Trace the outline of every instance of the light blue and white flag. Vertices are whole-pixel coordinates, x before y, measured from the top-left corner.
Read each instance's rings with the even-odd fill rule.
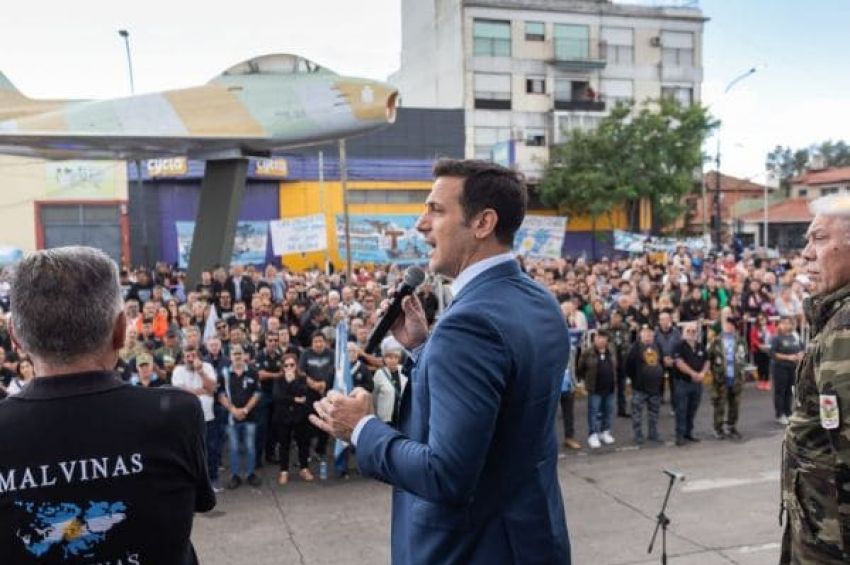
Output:
[[[336,330],[335,349],[335,373],[334,388],[343,394],[348,395],[351,391],[353,387],[351,372],[351,363],[349,362],[347,350],[348,338],[348,330],[346,322],[343,320],[338,323]]]
[[[215,304],[212,304],[208,313],[205,325],[203,336],[203,341],[205,344],[207,340],[217,335],[217,332],[215,327],[220,318],[219,318]]]
[[[348,340],[348,330],[346,322],[343,320],[338,323],[336,330],[335,351],[335,366],[334,389],[344,395],[348,395],[351,391],[353,387],[351,371],[351,364],[348,358],[347,348]],[[340,440],[336,440],[334,452],[335,458],[335,468],[339,474],[347,468],[347,454],[348,444]]]

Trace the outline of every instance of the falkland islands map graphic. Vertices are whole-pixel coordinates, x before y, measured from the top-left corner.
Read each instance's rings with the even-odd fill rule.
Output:
[[[16,502],[16,506],[25,511],[31,517],[31,522],[17,531],[17,536],[23,543],[29,553],[37,557],[43,556],[54,548],[60,549],[64,559],[75,556],[90,556],[98,544],[102,543],[111,529],[126,519],[126,505],[122,502],[101,502],[89,501],[86,510],[75,504],[69,503],[46,503]]]

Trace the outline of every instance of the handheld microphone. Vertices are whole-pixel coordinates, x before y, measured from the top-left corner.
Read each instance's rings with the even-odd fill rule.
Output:
[[[679,472],[673,471],[667,469],[663,469],[663,473],[664,473],[675,480],[679,480],[684,482],[686,478],[684,474]]]
[[[412,266],[405,271],[403,282],[397,289],[393,296],[385,313],[378,322],[370,334],[364,349],[365,353],[372,354],[376,351],[392,325],[401,313],[402,303],[403,298],[413,293],[416,289],[425,279],[425,273],[420,267]]]

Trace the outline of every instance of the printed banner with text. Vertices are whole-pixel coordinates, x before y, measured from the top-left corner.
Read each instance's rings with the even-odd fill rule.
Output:
[[[614,248],[619,251],[623,251],[631,253],[660,252],[674,253],[678,246],[686,246],[690,252],[699,251],[708,252],[711,248],[710,238],[697,237],[683,238],[662,237],[652,236],[620,230],[614,230]]]
[[[418,216],[414,215],[349,215],[352,261],[359,263],[385,264],[394,263],[399,265],[420,264],[427,262],[430,248],[415,227]],[[345,259],[345,235],[343,215],[336,215],[336,222],[339,254],[341,258]]]
[[[261,265],[266,262],[266,251],[268,243],[268,221],[239,221],[237,225],[231,263],[242,265],[252,264]],[[189,257],[189,251],[191,247],[195,221],[176,221],[175,226],[177,233],[178,255],[178,267],[184,269],[188,267]]]
[[[317,251],[327,250],[327,235],[325,217],[323,213],[308,216],[296,217],[272,221],[269,224],[271,235],[273,252],[276,256]]]

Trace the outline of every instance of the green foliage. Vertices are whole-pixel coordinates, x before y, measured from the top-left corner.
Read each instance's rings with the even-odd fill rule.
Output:
[[[812,157],[818,156],[822,158],[825,167],[837,167],[850,166],[850,146],[844,141],[835,142],[829,140],[818,144],[814,144],[806,148],[794,149],[778,145],[773,150],[769,152],[766,158],[766,169],[780,180],[780,187],[785,190],[786,194],[790,194],[790,181],[795,177],[804,173]]]
[[[694,188],[695,174],[702,164],[701,146],[705,138],[717,124],[702,106],[683,106],[674,100],[665,98],[647,103],[638,109],[631,105],[617,104],[593,132],[572,131],[567,144],[552,148],[548,165],[540,187],[542,202],[571,214],[598,217],[611,212],[623,204],[635,211],[640,198],[650,198],[657,218],[662,225],[674,221],[683,211],[682,198]]]

